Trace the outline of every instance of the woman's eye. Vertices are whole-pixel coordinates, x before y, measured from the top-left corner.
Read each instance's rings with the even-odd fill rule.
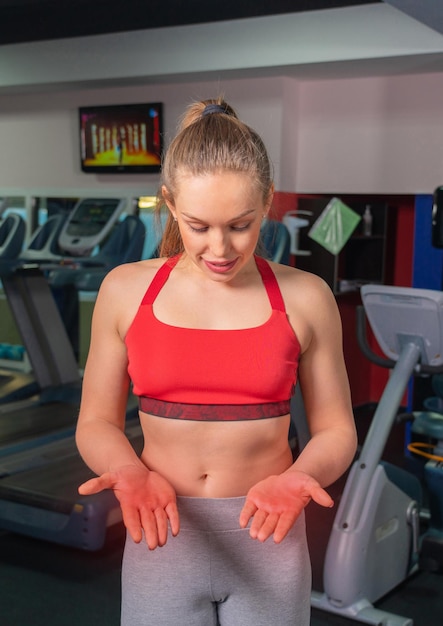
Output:
[[[189,228],[194,232],[199,233],[203,233],[207,231],[207,227],[197,227],[190,225],[189,224]]]
[[[193,224],[188,224],[188,226],[192,232],[199,233],[204,233],[208,231],[208,227],[206,226],[200,226],[200,227],[192,225]],[[246,223],[248,224],[233,225],[230,227],[232,231],[236,232],[240,232],[244,231],[248,229],[250,225],[250,223]]]
[[[248,229],[250,225],[250,223],[245,224],[240,225],[232,226],[232,230],[237,231],[244,231]]]

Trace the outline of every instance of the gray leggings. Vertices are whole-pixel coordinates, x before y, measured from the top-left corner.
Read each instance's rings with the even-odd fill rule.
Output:
[[[136,545],[128,536],[123,557],[121,626],[309,626],[310,619],[311,568],[306,540],[304,514],[300,517],[290,533],[281,544],[277,545],[270,538],[264,544],[250,538],[247,530],[240,529],[238,520],[245,498],[211,499],[178,497],[181,528],[176,538],[169,536],[166,546],[150,552],[144,542]]]

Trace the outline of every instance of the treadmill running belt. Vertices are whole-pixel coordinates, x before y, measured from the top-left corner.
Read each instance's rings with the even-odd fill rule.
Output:
[[[58,462],[18,473],[0,480],[0,498],[11,501],[24,502],[28,505],[59,512],[69,514],[79,498],[77,487],[83,482],[95,476],[80,460],[78,456],[73,456]]]
[[[6,445],[20,440],[32,438],[36,436],[59,430],[70,426],[74,427],[78,416],[78,406],[61,402],[52,402],[54,403],[35,404],[24,408],[11,411],[0,415],[0,448]]]
[[[85,464],[77,452],[69,453],[65,446],[68,442],[60,442],[67,454],[63,457],[54,455],[53,462],[48,463],[15,473],[0,479],[0,499],[24,503],[30,506],[69,514],[80,497],[77,490],[78,486],[95,475]],[[130,440],[136,451],[140,451],[143,443],[143,437],[134,428],[134,435],[130,436]],[[70,442],[75,445],[73,438]]]

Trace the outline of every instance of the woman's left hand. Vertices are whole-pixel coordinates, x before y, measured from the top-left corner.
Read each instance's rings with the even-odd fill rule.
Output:
[[[279,543],[284,539],[302,511],[311,500],[325,507],[333,507],[333,501],[329,495],[316,480],[304,472],[292,470],[283,474],[268,477],[255,485],[248,492],[245,504],[240,515],[240,527],[245,528],[252,517],[249,536],[263,542],[273,535],[274,543]]]

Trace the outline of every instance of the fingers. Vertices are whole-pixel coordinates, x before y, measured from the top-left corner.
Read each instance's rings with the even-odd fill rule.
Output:
[[[168,517],[172,535],[177,536],[179,532],[180,526],[179,516],[176,504],[175,503],[171,503],[166,506],[165,510]]]
[[[287,533],[294,522],[297,515],[290,515],[290,522],[285,522],[285,515],[280,513],[272,513],[263,509],[259,509],[253,502],[247,500],[240,514],[239,522],[241,528],[245,528],[252,518],[251,525],[249,531],[251,538],[264,542],[274,534],[274,541],[278,540],[277,542],[281,541]]]
[[[169,524],[171,527],[171,532],[174,537],[179,533],[179,522],[178,513],[175,506],[171,505],[169,509],[175,509],[175,513],[171,512],[171,517],[169,517],[167,511],[159,507],[152,511],[146,511],[141,520],[146,542],[150,550],[153,550],[166,544],[168,537]]]
[[[141,512],[141,524],[144,532],[146,544],[151,551],[163,545],[166,541],[163,524],[162,524],[160,511],[145,510]],[[158,526],[158,520],[160,523],[160,530]]]
[[[276,526],[273,536],[274,542],[278,544],[285,538],[297,519],[298,514],[290,513],[286,513],[281,515]]]
[[[246,528],[250,520],[255,514],[258,510],[258,508],[251,500],[247,500],[240,514],[239,522],[241,528]]]
[[[292,512],[286,512],[281,514],[275,513],[267,513],[264,511],[258,511],[254,517],[251,525],[250,532],[251,538],[256,539],[261,542],[264,542],[272,536],[275,543],[280,543],[286,536],[294,524],[298,516],[298,513]]]
[[[169,526],[173,537],[177,535],[180,527],[179,518],[174,491],[166,481],[156,474],[147,470],[131,467],[124,468],[117,472],[107,472],[84,483],[78,488],[80,495],[89,495],[97,493],[105,489],[112,489],[120,504],[124,523],[133,541],[138,543],[142,540],[144,535],[148,547],[152,550],[166,544]]]
[[[141,543],[144,534],[146,543],[149,549],[153,550],[165,544],[167,537],[167,522],[165,518],[164,512],[158,511],[152,511],[148,510],[140,511],[133,509],[129,510],[122,507],[124,523],[132,539],[136,543]]]
[[[311,491],[311,498],[318,504],[325,507],[330,508],[334,507],[334,502],[330,495],[322,488],[320,486],[314,487]]]
[[[132,539],[136,543],[140,543],[143,537],[143,532],[139,512],[134,508],[130,508],[126,506],[121,505],[122,515],[124,524],[128,532]]]
[[[161,547],[165,545],[167,540],[168,534],[168,519],[166,513],[164,509],[155,509],[154,514],[155,521],[157,532],[157,545],[154,547]]]
[[[250,534],[251,538],[264,542],[272,536],[275,543],[280,543],[285,538],[303,509],[305,502],[298,507],[286,511],[278,512],[269,512],[264,509],[259,509],[253,505],[244,508],[240,518],[240,527],[245,528],[251,518]],[[334,502],[327,492],[320,487],[312,492],[312,499],[322,506],[329,507],[334,506]]]
[[[78,491],[80,495],[89,495],[97,493],[104,490],[112,488],[113,484],[109,474],[103,474],[102,476],[96,477],[89,480],[82,484],[78,487]]]
[[[170,524],[172,536],[176,536],[179,531],[179,516],[175,505],[168,505],[165,510],[159,507],[153,511],[147,508],[139,510],[126,507],[122,507],[124,523],[130,535],[134,542],[140,543],[144,536],[147,546],[151,550],[164,546],[168,538],[168,529]],[[166,512],[169,508],[170,513]]]
[[[274,513],[269,514],[262,510],[259,510],[254,516],[250,529],[250,534],[251,538],[256,539],[263,542],[272,535],[278,523],[279,515]]]

